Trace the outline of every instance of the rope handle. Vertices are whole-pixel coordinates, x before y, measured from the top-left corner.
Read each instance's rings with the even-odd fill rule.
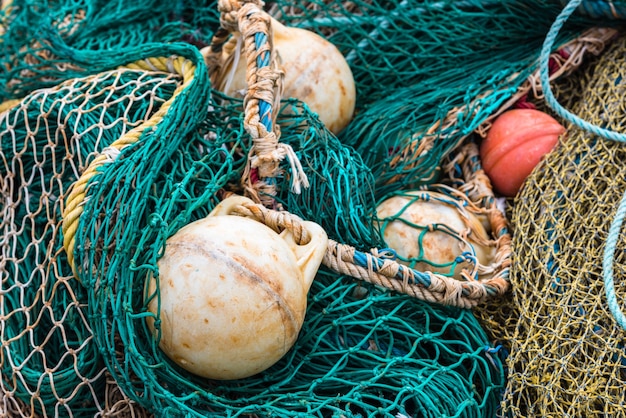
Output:
[[[262,10],[264,3],[260,0],[220,0],[217,7],[220,12],[220,27],[216,32],[205,54],[205,58],[213,84],[223,68],[226,57],[223,51],[229,51],[240,46],[231,44],[233,32],[241,35],[246,63],[246,77],[247,89],[244,99],[244,127],[253,140],[246,168],[241,180],[245,191],[253,200],[269,207],[273,206],[276,192],[276,178],[281,175],[280,162],[287,158],[291,167],[292,182],[291,190],[298,194],[302,187],[308,187],[309,183],[296,154],[290,145],[279,143],[280,131],[275,122],[281,99],[283,74],[278,65],[273,43],[273,34],[270,15]],[[256,175],[252,176],[252,170],[256,170]],[[253,181],[253,176],[259,179]]]
[[[486,278],[473,280],[471,276],[466,276],[464,281],[433,272],[416,270],[396,261],[394,251],[375,248],[365,252],[330,239],[322,264],[334,271],[392,290],[431,302],[465,308],[470,308],[507,292],[510,286],[509,273],[511,262],[511,239],[505,216],[496,206],[495,197],[483,172],[478,155],[478,148],[474,142],[468,142],[462,146],[454,158],[450,162],[466,179],[458,189],[442,185],[440,191],[448,194],[459,202],[464,201],[470,209],[486,213],[495,239],[496,251],[494,259],[488,269],[491,275]],[[302,245],[308,244],[311,238],[299,217],[286,211],[280,211],[269,209],[260,204],[253,202],[236,206],[230,214],[252,218],[266,225],[278,233],[288,229],[292,232],[295,242]],[[447,170],[455,171],[448,166]]]
[[[583,0],[570,0],[553,23],[545,39],[540,57],[540,76],[542,88],[546,102],[557,115],[572,124],[586,131],[609,140],[620,142],[626,142],[626,134],[606,129],[590,123],[566,110],[556,99],[550,87],[548,65],[549,55],[558,34],[563,25],[572,14],[581,4]],[[615,216],[610,226],[608,235],[603,254],[603,277],[608,307],[615,320],[626,331],[626,318],[617,300],[614,284],[614,257],[620,232],[626,212],[626,191],[620,202]]]
[[[508,273],[509,259],[503,252],[499,263],[507,267],[487,280],[462,281],[434,273],[415,270],[397,262],[389,252],[373,249],[369,252],[362,252],[351,246],[329,239],[327,250],[322,262],[327,267],[339,273],[348,275],[358,279],[427,301],[465,308],[474,307],[480,303],[495,296],[504,294],[509,288]],[[299,217],[288,212],[269,209],[258,203],[250,202],[234,206],[230,214],[254,219],[266,225],[279,234],[286,229],[291,231],[297,244],[306,246],[312,238]]]

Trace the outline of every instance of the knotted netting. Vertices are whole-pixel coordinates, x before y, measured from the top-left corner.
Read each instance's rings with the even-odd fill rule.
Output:
[[[271,2],[270,12],[291,25],[306,28],[325,35],[343,52],[353,72],[357,86],[357,113],[354,120],[340,136],[343,142],[356,148],[376,176],[378,197],[409,185],[417,186],[438,181],[441,159],[510,99],[533,72],[538,54],[548,29],[562,7],[558,2],[480,1],[420,1],[382,2],[360,1],[339,2],[319,1],[279,1]],[[572,39],[594,23],[589,13],[575,15],[561,34],[557,45]],[[613,11],[605,2],[585,2],[586,12],[590,11],[598,23],[607,24],[605,16]]]
[[[0,100],[17,99],[38,88],[52,86],[63,80],[87,75],[114,67],[124,61],[115,55],[111,56],[105,52],[112,51],[118,54],[127,48],[154,43],[165,43],[183,40],[194,44],[203,45],[209,42],[219,17],[213,1],[188,3],[180,2],[144,1],[134,3],[123,0],[107,1],[66,1],[60,0],[35,2],[20,0],[4,0],[0,7],[0,94]]]
[[[11,256],[3,258],[3,405],[12,413],[27,416],[32,412],[42,415],[142,414],[143,409],[125,399],[111,406],[105,398],[108,372],[125,393],[148,410],[163,416],[269,414],[394,414],[421,410],[424,414],[478,416],[495,412],[503,382],[502,365],[470,311],[439,307],[323,271],[315,283],[303,335],[289,355],[266,374],[237,382],[212,382],[195,378],[175,367],[158,348],[146,328],[142,295],[146,274],[154,270],[166,238],[182,225],[207,213],[217,201],[220,189],[237,190],[249,144],[244,141],[241,107],[200,86],[208,80],[199,60],[196,69],[191,58],[149,58],[116,70],[66,82],[58,87],[37,91],[3,113],[3,212],[3,250]],[[292,103],[289,115],[281,119],[284,142],[319,141],[349,159],[349,155],[302,106]],[[73,210],[68,194],[88,193],[81,206],[81,226],[72,232],[72,219],[62,215]],[[76,240],[71,264],[62,249],[64,240],[70,240],[73,233]],[[317,159],[303,166],[320,171],[330,163]],[[84,191],[76,178],[94,173]],[[35,114],[36,128],[30,126],[29,110]],[[73,264],[81,283],[71,276]],[[352,197],[357,179],[351,179]]]
[[[470,311],[437,307],[326,271],[320,273],[301,341],[271,372],[235,383],[212,382],[193,377],[170,363],[146,329],[142,292],[147,272],[154,271],[166,238],[183,225],[208,213],[225,191],[241,192],[240,181],[251,144],[247,137],[241,103],[210,91],[206,69],[196,50],[183,46],[155,47],[123,51],[118,60],[142,56],[146,58],[86,77],[71,77],[57,86],[33,91],[23,99],[4,103],[2,138],[2,248],[2,409],[13,416],[50,416],[135,415],[140,414],[217,416],[256,413],[367,414],[376,412],[391,415],[413,411],[480,416],[486,411],[495,411],[503,384],[502,365]],[[342,146],[302,105],[290,100],[288,116],[279,117],[283,143],[296,145],[313,190],[331,187],[320,223],[328,226],[335,238],[365,246],[378,242],[371,223],[357,218],[342,227],[343,217],[333,214],[332,207],[362,207],[363,214],[371,216],[373,178],[355,152]],[[319,203],[311,193],[289,194],[289,179],[280,177],[277,199],[305,216]]]
[[[624,416],[624,329],[615,313],[623,308],[624,283],[623,232],[613,241],[608,238],[613,219],[620,216],[618,208],[625,189],[623,143],[605,138],[598,127],[619,135],[623,130],[624,113],[623,92],[625,39],[622,32],[597,59],[589,60],[581,70],[553,86],[558,101],[581,120],[575,120],[562,113],[558,115],[567,128],[567,136],[533,173],[514,202],[512,220],[515,230],[513,246],[516,252],[511,277],[517,314],[515,327],[509,330],[512,348],[508,363],[510,369],[504,408],[513,416]],[[606,275],[609,268],[613,274],[609,282]],[[607,250],[611,257],[607,265]]]
[[[1,413],[10,416],[448,416],[496,416],[505,382],[502,356],[471,311],[444,305],[473,306],[508,290],[509,234],[471,143],[459,145],[494,110],[511,97],[531,72],[538,52],[527,44],[529,39],[542,39],[544,28],[533,19],[538,10],[512,2],[379,3],[366,31],[356,35],[344,18],[362,20],[366,15],[351,5],[327,4],[343,14],[324,34],[345,51],[359,85],[359,114],[340,139],[329,132],[304,103],[286,98],[280,103],[252,93],[242,102],[212,90],[199,48],[211,43],[219,21],[216,4],[103,2],[56,2],[34,7],[22,1],[3,2],[0,42],[4,80],[0,110],[1,247],[0,327]],[[305,320],[295,345],[280,361],[263,373],[231,382],[196,377],[169,360],[148,328],[146,318],[160,319],[146,308],[145,279],[159,274],[158,262],[167,246],[167,239],[191,221],[205,217],[226,195],[248,193],[267,204],[252,207],[264,217],[294,215],[320,224],[335,244],[310,289]],[[443,193],[442,201],[481,217],[491,235],[483,241],[499,255],[493,266],[479,265],[471,249],[443,265],[445,269],[465,268],[459,281],[449,273],[415,270],[417,263],[384,248],[384,231],[376,214],[377,203],[393,194],[422,200],[427,192]],[[274,169],[263,171],[253,161],[265,161],[257,140],[274,131],[280,143],[268,154]],[[477,46],[461,62],[474,72],[460,71],[454,47],[471,39]],[[484,57],[503,44],[527,53],[503,54],[497,65],[486,66]],[[474,230],[455,231],[440,225],[434,227],[464,243]],[[540,2],[545,23],[554,18],[560,6]],[[387,40],[392,33],[405,35],[375,51],[362,43]],[[583,18],[561,35],[569,39],[591,22]],[[315,7],[314,22],[335,20]],[[439,42],[427,43],[428,33],[450,46],[445,54]],[[411,52],[415,44],[430,48],[433,55]],[[427,169],[409,157],[414,154],[427,159]],[[296,193],[292,187],[306,177],[309,184]],[[254,35],[260,51],[267,38]],[[342,45],[356,40],[352,55]],[[420,140],[422,130],[433,138],[431,143]],[[420,11],[418,21],[403,9]],[[401,142],[399,134],[409,132],[410,142]],[[490,30],[477,30],[490,17]],[[381,141],[363,140],[363,131]],[[265,52],[259,52],[258,61],[265,65]],[[467,22],[465,30],[456,31],[459,22]],[[384,125],[395,132],[389,140]]]

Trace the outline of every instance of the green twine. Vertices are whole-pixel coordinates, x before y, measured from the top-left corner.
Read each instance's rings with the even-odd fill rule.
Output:
[[[141,57],[120,58],[121,51],[143,46],[184,41],[201,47],[208,43],[219,23],[216,2],[212,0],[202,0],[190,2],[147,0],[138,3],[125,0],[63,0],[51,2],[42,2],[27,0],[10,0],[10,6],[4,16],[0,11],[0,24],[6,29],[0,36],[0,102],[12,98],[21,98],[36,89],[53,86],[65,80],[107,70],[121,62],[130,62]],[[80,57],[90,52],[93,58],[83,61]]]
[[[597,126],[584,120],[565,109],[556,99],[550,87],[549,72],[549,56],[558,33],[569,17],[583,1],[581,0],[570,0],[554,22],[547,35],[540,55],[540,79],[546,102],[561,118],[578,127],[595,135],[618,142],[626,142],[626,134],[620,133]],[[603,255],[603,276],[608,306],[610,311],[618,324],[626,331],[626,317],[620,307],[615,292],[613,270],[614,257],[621,228],[626,212],[626,191],[619,204],[618,209],[610,227]]]
[[[604,0],[584,0],[579,7],[579,11],[594,18],[603,18],[622,19],[626,18],[626,4],[621,0],[610,1]],[[567,4],[567,0],[562,0],[562,4]]]
[[[314,284],[306,322],[298,345],[268,373],[241,382],[209,382],[188,376],[168,363],[147,333],[141,296],[144,277],[154,272],[166,238],[189,221],[204,216],[216,202],[221,188],[236,190],[250,144],[246,143],[238,104],[212,92],[212,101],[197,91],[190,91],[188,99],[180,99],[164,125],[144,134],[141,144],[129,147],[114,164],[104,167],[100,184],[92,184],[82,238],[83,270],[93,304],[89,320],[98,340],[100,352],[122,386],[143,405],[165,415],[229,416],[259,413],[279,415],[392,416],[402,413],[424,416],[495,416],[503,381],[502,364],[492,353],[487,340],[471,312],[437,307],[321,270]],[[343,3],[308,2],[321,8],[300,21],[317,29],[335,31],[328,36],[348,55],[360,89],[360,113],[342,142],[325,131],[300,103],[280,118],[283,142],[293,144],[313,185],[299,196],[288,192],[289,169],[278,181],[281,190],[277,198],[287,210],[319,223],[337,240],[362,247],[379,245],[380,235],[372,228],[373,204],[380,195],[421,182],[423,173],[436,178],[439,159],[508,98],[531,69],[537,42],[544,35],[540,25],[527,26],[529,19],[551,20],[553,4],[538,1],[535,7],[520,6],[518,1],[449,2],[407,1],[353,2],[367,13],[353,13]],[[107,68],[114,64],[164,53],[192,54],[192,47],[181,51],[158,44],[192,36],[206,41],[208,24],[185,3],[141,5],[142,11],[118,1],[86,8],[86,19],[71,21],[72,33],[60,26],[63,16],[76,16],[87,2],[76,2],[57,12],[20,10],[4,39],[23,42],[7,48],[10,63],[19,63],[1,76],[2,97],[17,97],[30,90]],[[388,159],[409,143],[418,146],[429,128],[451,114],[456,115],[458,130],[436,130],[430,155],[413,155],[411,163],[386,171]],[[26,66],[25,57],[37,51],[52,51],[53,57]],[[355,24],[336,19],[334,27],[320,27],[324,19],[332,23],[337,13]],[[215,4],[211,4],[205,21],[216,23]],[[82,132],[97,124],[82,117],[79,128]],[[53,410],[56,400],[47,396],[41,409]],[[35,38],[47,42],[39,48],[27,43]],[[101,253],[95,248],[99,238],[105,240]],[[499,59],[486,61],[497,48]],[[36,157],[24,154],[25,164]],[[457,107],[467,105],[464,112],[456,113]],[[467,80],[479,81],[468,89]],[[428,12],[410,14],[421,7]],[[284,3],[290,9],[297,1]]]

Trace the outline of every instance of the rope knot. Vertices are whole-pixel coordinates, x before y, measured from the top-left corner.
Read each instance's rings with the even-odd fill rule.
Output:
[[[242,18],[256,10],[261,10],[264,6],[264,2],[261,0],[218,0],[218,10],[220,13],[220,26],[230,32],[235,32],[240,31],[239,23],[243,20]]]
[[[272,17],[261,9],[265,3],[261,0],[218,0],[218,9],[221,14],[221,28],[214,36],[213,42],[205,56],[205,61],[211,72],[211,80],[214,85],[219,85],[220,73],[227,60],[242,54],[246,59],[246,79],[247,89],[244,99],[244,127],[254,142],[248,156],[249,161],[241,181],[245,191],[256,201],[262,201],[271,206],[275,205],[271,198],[276,194],[276,179],[281,173],[280,162],[287,158],[291,168],[291,192],[300,193],[302,187],[309,187],[309,183],[297,155],[289,145],[279,143],[280,130],[275,121],[280,104],[284,74],[279,67],[273,50]],[[252,180],[253,171],[258,179]],[[232,41],[233,31],[236,42]],[[237,48],[233,53],[232,48]],[[233,58],[236,63],[238,58]]]

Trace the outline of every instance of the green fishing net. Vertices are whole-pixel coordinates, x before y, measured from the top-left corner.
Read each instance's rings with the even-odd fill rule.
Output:
[[[108,69],[122,61],[116,55],[108,56],[107,51],[119,54],[126,48],[179,41],[184,41],[203,46],[209,42],[219,18],[215,2],[204,1],[191,3],[154,1],[129,2],[124,0],[102,1],[46,1],[4,0],[0,9],[0,95],[0,101],[20,97],[37,88],[53,86],[59,82],[70,78],[87,75]]]
[[[52,89],[35,91],[2,115],[3,197],[3,254],[3,295],[2,406],[16,416],[90,415],[117,411],[129,415],[150,411],[161,416],[277,414],[351,415],[421,413],[425,416],[481,416],[495,413],[504,383],[501,361],[470,311],[436,306],[323,270],[314,283],[302,336],[289,354],[265,374],[234,382],[209,381],[194,377],[173,365],[162,353],[146,329],[142,295],[145,276],[155,269],[166,238],[181,226],[210,212],[222,190],[237,190],[249,144],[245,138],[240,103],[198,87],[207,82],[206,69],[199,65],[189,82],[187,72],[166,72],[165,68],[191,69],[190,60],[177,67],[173,59],[148,60],[85,78],[72,79]],[[325,158],[305,163],[310,176],[351,157],[302,106],[292,101],[289,116],[279,117],[285,142],[306,142],[311,149],[336,150]],[[88,187],[73,255],[80,283],[73,276],[62,242],[70,235],[62,203],[82,172],[101,157],[103,162]],[[112,391],[109,373],[125,394],[144,408],[119,394],[115,404],[106,395]],[[138,142],[127,140],[136,132],[142,132]],[[30,113],[39,124],[30,127]],[[151,128],[144,127],[157,118],[162,118]],[[357,172],[363,178],[364,165]],[[170,52],[186,53],[171,47]]]
[[[499,213],[477,157],[465,140],[495,110],[508,100],[534,69],[539,43],[561,6],[557,3],[465,2],[269,3],[266,8],[282,21],[321,32],[344,52],[356,78],[358,90],[356,119],[338,138],[329,132],[304,103],[285,97],[279,107],[260,99],[259,118],[267,129],[278,127],[280,143],[294,152],[282,161],[275,176],[261,179],[250,167],[256,144],[250,136],[248,107],[212,89],[200,49],[211,43],[220,21],[217,3],[52,1],[39,3],[3,0],[0,10],[0,250],[0,416],[301,416],[478,417],[498,415],[505,385],[504,351],[495,344],[471,310],[446,305],[471,306],[508,288],[508,252],[504,251],[493,288],[472,277],[444,282],[454,286],[437,305],[420,293],[442,283],[433,273],[413,270],[414,260],[399,268],[394,250],[386,249],[375,206],[386,197],[434,188],[482,215]],[[205,217],[226,195],[247,193],[255,181],[276,187],[268,196],[273,209],[316,222],[348,257],[345,271],[326,262],[320,269],[309,293],[305,320],[295,346],[277,363],[263,373],[230,382],[199,378],[178,367],[160,350],[147,325],[146,277],[158,276],[158,263],[168,239],[189,222]],[[572,22],[560,38],[568,40],[593,23],[588,16]],[[506,227],[495,223],[492,244],[509,242]],[[292,189],[302,173],[310,183],[298,193]],[[454,264],[475,260],[465,252]],[[267,39],[257,36],[259,50]],[[380,247],[374,256],[364,252]]]
[[[340,135],[342,142],[356,148],[376,176],[377,197],[402,188],[436,182],[440,176],[439,168],[442,158],[506,102],[534,70],[537,57],[547,31],[561,9],[559,2],[479,1],[425,1],[421,0],[376,2],[361,0],[345,2],[279,0],[270,3],[270,12],[290,25],[306,28],[324,35],[342,51],[351,67],[357,86],[357,113],[353,122]],[[584,28],[591,25],[589,14],[580,14],[573,17],[560,37],[560,43],[572,39]],[[609,8],[604,2],[588,2],[588,7],[596,11],[595,17],[606,24],[600,13]]]

